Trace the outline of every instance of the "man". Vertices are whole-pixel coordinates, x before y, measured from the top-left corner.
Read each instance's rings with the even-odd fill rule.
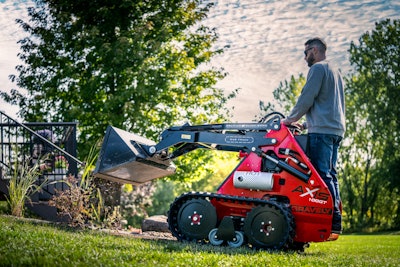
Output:
[[[314,38],[306,41],[304,53],[306,62],[310,68],[305,86],[304,86],[295,106],[288,117],[283,120],[284,125],[295,125],[299,126],[303,129],[308,129],[308,149],[307,153],[314,166],[328,187],[333,198],[334,204],[332,227],[332,234],[340,234],[342,230],[340,204],[340,196],[336,168],[338,149],[345,132],[345,108],[343,82],[341,75],[337,70],[333,69],[331,64],[326,59],[326,44],[321,38]],[[296,122],[304,115],[306,115],[306,122],[301,125]]]

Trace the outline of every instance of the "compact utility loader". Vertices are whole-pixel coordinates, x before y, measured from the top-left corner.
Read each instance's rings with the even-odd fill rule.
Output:
[[[139,184],[158,178],[173,174],[176,168],[171,160],[196,149],[212,149],[238,152],[241,161],[214,193],[200,192],[190,192],[177,197],[171,205],[168,214],[169,229],[180,242],[185,240],[237,247],[244,245],[259,249],[288,250],[297,250],[302,251],[312,242],[330,241],[333,207],[333,199],[326,185],[313,166],[305,153],[304,136],[294,127],[287,127],[281,123],[282,114],[274,112],[264,117],[259,123],[234,123],[199,125],[186,125],[169,128],[162,133],[160,141],[156,143],[140,136],[109,126],[106,132],[97,164],[94,172],[96,177],[124,183]]]

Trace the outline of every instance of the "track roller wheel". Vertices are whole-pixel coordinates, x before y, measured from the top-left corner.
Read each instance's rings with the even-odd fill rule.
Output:
[[[252,246],[256,248],[269,249],[279,249],[289,242],[291,229],[291,223],[288,215],[281,206],[269,205],[267,206],[259,206],[252,209],[246,218],[244,224],[244,232]]]
[[[215,208],[210,202],[204,199],[191,199],[182,205],[179,210],[177,218],[177,226],[180,232],[185,236],[187,240],[200,240],[207,239],[209,234],[212,229],[216,227],[217,220],[217,216]]]
[[[227,242],[230,247],[237,248],[241,246],[244,242],[244,237],[243,233],[239,231],[235,231],[235,240],[233,241],[227,241]]]
[[[215,246],[219,246],[222,245],[222,244],[224,240],[222,240],[218,239],[216,233],[218,232],[218,228],[216,228],[212,229],[209,233],[208,238],[211,244]]]

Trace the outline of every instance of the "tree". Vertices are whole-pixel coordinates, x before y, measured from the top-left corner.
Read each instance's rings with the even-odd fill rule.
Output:
[[[394,167],[399,165],[400,154],[398,150],[399,145],[400,123],[398,118],[400,117],[400,107],[398,104],[400,100],[400,53],[398,40],[400,36],[400,20],[393,20],[389,19],[376,23],[376,28],[371,33],[367,32],[359,39],[359,46],[352,42],[350,49],[350,61],[355,67],[359,77],[353,80],[354,89],[351,93],[359,99],[359,103],[365,106],[368,112],[366,118],[371,124],[372,138],[382,141],[382,145],[386,151],[382,156],[382,160],[391,164],[391,173],[397,169]],[[397,178],[392,181],[398,187],[400,183]]]
[[[160,131],[173,124],[186,122],[195,123],[216,122],[227,118],[225,104],[228,98],[224,95],[222,90],[215,87],[216,82],[225,75],[221,69],[209,69],[206,65],[212,57],[223,51],[211,49],[218,36],[215,31],[201,25],[201,21],[207,14],[211,5],[198,0],[186,1],[182,0],[142,1],[123,0],[113,1],[62,1],[47,0],[37,2],[36,8],[29,8],[30,22],[18,20],[18,24],[30,35],[20,41],[22,51],[19,55],[24,64],[17,67],[19,75],[10,77],[19,87],[26,91],[14,90],[10,94],[2,93],[2,97],[8,102],[19,105],[21,116],[28,121],[79,121],[79,151],[81,156],[85,156],[93,144],[103,136],[106,126],[111,124],[117,127],[143,135],[153,140],[157,138]]]
[[[365,119],[367,112],[364,105],[359,105],[358,99],[352,93],[352,84],[351,80],[347,79],[346,84],[346,137],[341,146],[341,157],[339,166],[341,170],[341,196],[344,203],[343,210],[346,215],[346,221],[348,221],[347,229],[356,229],[361,228],[369,223],[366,219],[366,215],[372,206],[369,200],[371,196],[370,192],[374,191],[373,185],[371,178],[372,165],[378,153],[380,153],[380,148],[374,145],[374,141],[371,137],[370,127]]]
[[[19,105],[21,117],[27,121],[78,121],[78,149],[79,157],[86,157],[93,145],[103,137],[106,127],[110,125],[156,140],[161,131],[175,124],[220,122],[229,118],[229,111],[224,107],[230,96],[225,96],[222,90],[214,85],[226,75],[222,69],[209,68],[207,65],[213,56],[224,51],[212,47],[218,37],[215,31],[201,25],[201,21],[207,14],[212,4],[203,4],[201,0],[140,0],[92,1],[44,0],[36,2],[37,6],[28,10],[30,21],[17,20],[18,24],[27,32],[29,36],[19,41],[22,50],[19,56],[24,64],[17,66],[18,75],[11,76],[11,80],[22,90],[13,90],[10,94],[4,93],[0,94],[6,102]],[[208,170],[203,163],[211,160],[206,151],[196,151],[184,159],[177,161],[178,169],[175,179],[198,179],[206,174]],[[112,184],[116,191],[120,189],[120,185]],[[185,160],[190,166],[179,163]]]
[[[400,71],[400,49],[398,41],[400,36],[400,21],[387,19],[376,23],[375,29],[362,35],[359,40],[359,44],[351,43],[350,50],[350,61],[355,69],[355,73],[347,82],[348,89],[347,94],[348,106],[347,115],[348,119],[347,134],[352,142],[347,144],[347,159],[352,165],[347,167],[355,171],[348,171],[354,177],[348,177],[350,183],[359,183],[362,190],[359,194],[361,198],[360,209],[358,216],[359,223],[375,226],[383,221],[387,222],[385,227],[400,227],[400,202],[399,191],[400,183],[398,177],[400,161],[399,143],[400,127],[399,121],[400,113],[400,83],[399,79]]]

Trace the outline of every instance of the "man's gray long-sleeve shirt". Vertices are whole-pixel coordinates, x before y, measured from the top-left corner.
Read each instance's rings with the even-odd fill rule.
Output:
[[[340,72],[332,68],[330,64],[326,61],[322,61],[316,63],[311,66],[308,74],[306,83],[296,104],[291,113],[286,119],[289,123],[298,121],[303,115],[306,115],[307,127],[309,133],[333,134],[343,137],[345,132],[345,113],[344,84]]]

